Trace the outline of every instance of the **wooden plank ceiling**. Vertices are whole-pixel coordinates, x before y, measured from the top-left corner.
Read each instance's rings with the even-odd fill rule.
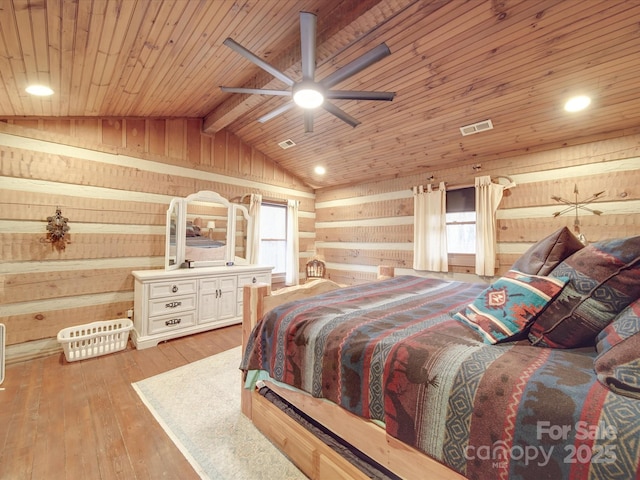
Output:
[[[511,156],[640,131],[640,0],[346,0],[266,0],[254,1],[200,0],[3,0],[0,6],[0,117],[199,117],[207,134],[226,128],[314,187],[341,185]],[[321,109],[317,110],[313,134],[304,132],[302,113],[297,107],[263,124],[255,120],[290,98],[222,93],[219,85],[283,89],[285,85],[221,43],[229,36],[297,81],[301,79],[299,11],[318,14],[316,80],[322,78],[384,41],[393,54],[335,87],[344,90],[378,90],[398,93],[392,102],[335,100],[336,105],[363,123],[355,129]],[[586,112],[568,114],[561,109],[565,99],[576,92],[590,95],[594,102]],[[459,127],[491,118],[495,129],[463,138]],[[30,83],[50,84],[56,94],[45,98],[32,97],[23,90]],[[277,144],[289,138],[297,145],[284,151]],[[312,172],[317,164],[328,169],[323,177]]]

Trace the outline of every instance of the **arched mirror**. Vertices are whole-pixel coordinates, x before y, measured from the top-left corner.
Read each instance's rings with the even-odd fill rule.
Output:
[[[165,268],[169,270],[185,267],[189,268],[247,263],[247,233],[250,218],[246,207],[231,203],[216,192],[208,191],[201,191],[184,198],[176,198],[171,201],[167,214],[167,222]]]
[[[184,256],[185,262],[193,267],[223,265],[233,261],[233,240],[231,220],[232,209],[231,204],[217,193],[209,191],[201,191],[184,198]]]

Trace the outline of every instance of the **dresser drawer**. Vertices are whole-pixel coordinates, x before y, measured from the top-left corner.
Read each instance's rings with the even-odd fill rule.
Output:
[[[189,279],[185,280],[179,279],[173,280],[175,281],[152,283],[149,286],[149,296],[151,299],[165,297],[170,297],[178,295],[196,294],[196,279]]]
[[[238,275],[238,282],[237,301],[242,303],[243,299],[243,286],[246,285],[258,283],[264,283],[271,284],[271,278],[269,273],[261,273],[257,274]]]
[[[149,301],[149,316],[152,317],[156,316],[182,312],[192,310],[194,310],[196,305],[196,297],[194,293],[193,295],[181,296],[169,296],[165,298],[154,299]]]
[[[156,334],[171,331],[177,331],[196,324],[196,315],[195,311],[188,311],[190,312],[176,313],[172,315],[167,315],[159,317],[149,318],[149,334]]]

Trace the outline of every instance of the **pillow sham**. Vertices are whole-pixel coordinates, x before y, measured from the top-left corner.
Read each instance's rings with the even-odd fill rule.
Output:
[[[513,340],[525,333],[531,323],[544,309],[550,301],[560,293],[568,279],[546,277],[526,274],[515,270],[511,270],[478,295],[475,300],[461,311],[454,314],[454,318],[473,329],[481,335],[485,343],[493,344],[503,341]]]
[[[603,354],[619,343],[622,342],[640,331],[640,300],[636,300],[624,310],[606,327],[596,336],[596,350],[599,354]]]
[[[610,390],[615,393],[637,399],[640,399],[640,331],[610,347],[595,359],[594,367],[598,380]]]
[[[524,273],[538,275],[548,275],[559,264],[571,255],[584,247],[584,246],[567,227],[563,227],[544,238],[532,246],[512,265],[511,269],[519,271]]]
[[[571,348],[595,345],[596,337],[617,315],[640,296],[640,236],[593,243],[580,250],[564,261],[551,272],[550,277],[568,277],[569,281],[566,287],[561,293],[534,322],[529,333],[529,339],[533,345],[557,348]]]

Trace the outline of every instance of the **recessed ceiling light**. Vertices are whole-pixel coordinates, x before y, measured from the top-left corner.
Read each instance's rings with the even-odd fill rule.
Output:
[[[571,97],[565,104],[564,109],[569,112],[575,112],[580,111],[588,107],[591,103],[591,99],[587,96],[581,95],[582,96]]]
[[[324,175],[326,172],[326,171],[325,167],[321,166],[316,166],[314,170],[316,174],[320,175]]]
[[[54,92],[51,88],[43,85],[29,85],[25,90],[27,93],[38,96],[48,96],[53,94]]]

